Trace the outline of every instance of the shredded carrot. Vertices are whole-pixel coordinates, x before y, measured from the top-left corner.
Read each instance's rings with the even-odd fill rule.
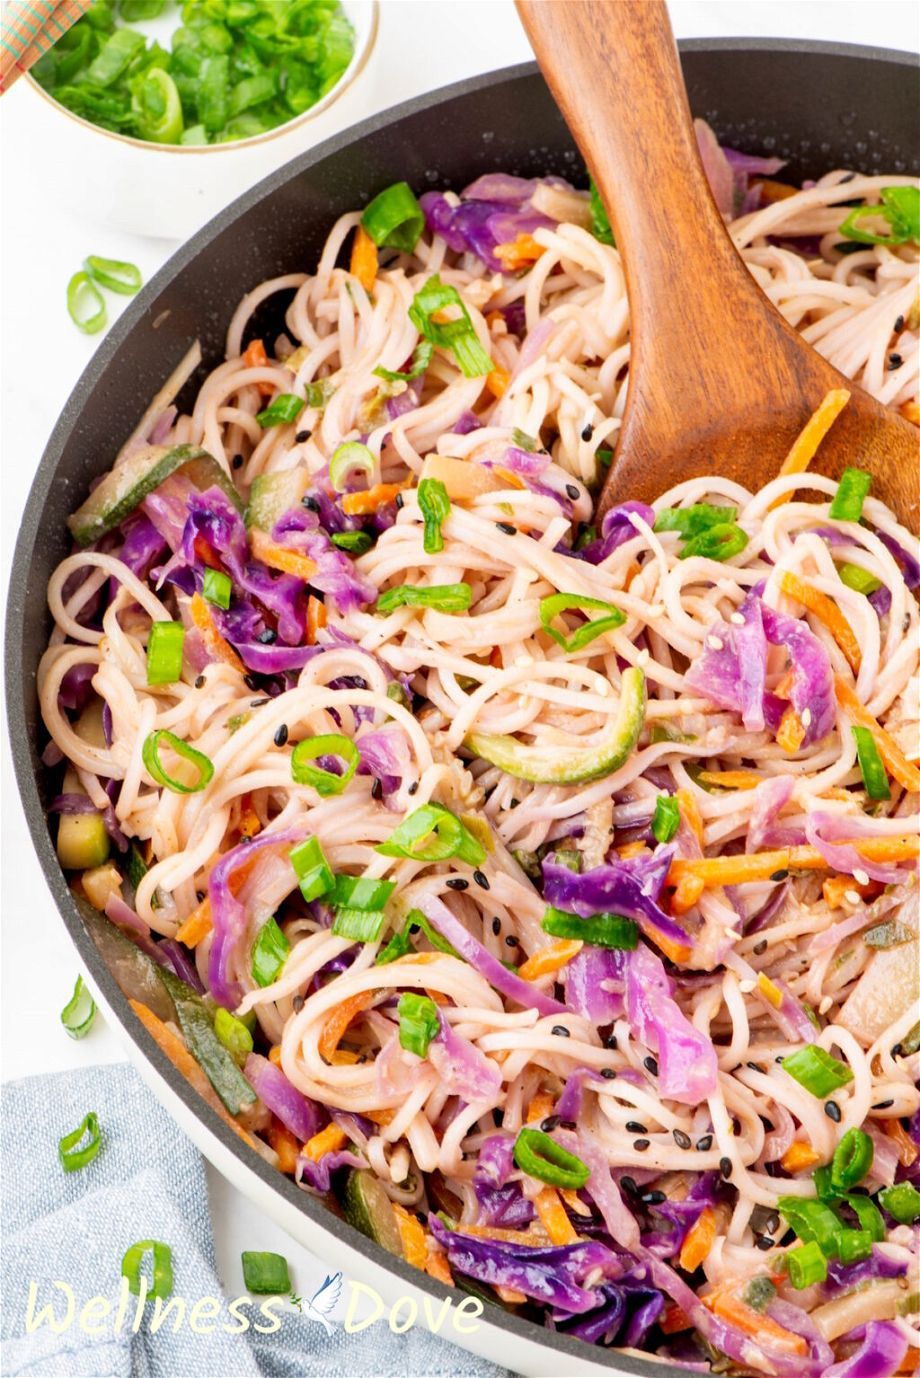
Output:
[[[634,561],[628,569],[624,578],[624,589],[629,590],[633,581],[641,572],[642,567],[638,562]]]
[[[325,603],[311,594],[308,599],[306,623],[306,636],[308,645],[315,645],[317,632],[327,624],[327,615]]]
[[[493,252],[502,263],[505,272],[513,272],[529,266],[534,262],[546,251],[544,246],[536,242],[532,235],[525,233],[520,233],[514,241],[497,245]]]
[[[672,961],[676,964],[686,963],[692,954],[692,947],[686,944],[671,939],[649,925],[645,935],[658,946],[661,951]]]
[[[316,1163],[327,1153],[339,1150],[348,1142],[346,1133],[334,1122],[330,1124],[309,1139],[303,1149],[304,1155]]]
[[[638,840],[628,843],[616,848],[618,855],[623,859],[627,859],[641,855],[649,851],[644,841]]]
[[[591,1207],[589,1206],[580,1199],[575,1191],[569,1189],[559,1188],[559,1194],[570,1211],[577,1215],[581,1215],[590,1217],[592,1213]]]
[[[489,664],[494,668],[502,668],[502,657],[500,648],[496,646],[491,649],[489,660]]]
[[[176,940],[191,948],[195,948],[212,929],[212,921],[209,897],[207,895],[190,913],[176,933]]]
[[[496,466],[492,471],[506,486],[520,490],[524,490],[526,485],[520,477],[509,470],[501,466]],[[519,532],[525,532],[526,528],[518,527]]]
[[[190,1053],[180,1038],[146,1005],[131,998],[129,1004],[159,1048],[198,1093],[221,1118],[251,1147],[255,1147],[251,1137],[227,1111],[219,1099],[198,1062]]]
[[[807,469],[823,439],[851,396],[847,389],[832,389],[827,394],[795,440],[779,470],[780,475],[799,473]],[[791,494],[787,493],[776,499],[770,506],[771,510],[789,501]]]
[[[766,205],[797,195],[798,188],[769,178],[753,178],[750,183],[751,187],[758,186],[761,190],[761,204]]]
[[[705,888],[705,881],[700,877],[688,874],[678,881],[671,900],[671,910],[673,915],[680,916],[685,914],[697,904]],[[659,946],[663,946],[660,939],[657,939]]]
[[[225,640],[218,630],[205,600],[196,592],[191,598],[189,608],[192,621],[200,633],[208,651],[214,658],[243,673],[244,667],[232,646]]]
[[[363,991],[349,998],[334,1008],[325,1024],[319,1039],[318,1048],[321,1056],[328,1062],[352,1020],[361,1012],[370,1006],[375,994],[370,991]]]
[[[776,697],[786,700],[790,698],[791,692],[794,682],[794,674],[791,669],[786,672],[778,683],[773,691]]]
[[[341,503],[342,511],[347,515],[361,515],[373,513],[381,507],[394,500],[404,487],[404,483],[379,483],[366,490],[345,494]]]
[[[393,1208],[405,1259],[411,1266],[421,1269],[425,1269],[428,1259],[425,1230],[415,1215],[399,1203],[394,1201]]]
[[[867,886],[858,885],[850,875],[834,875],[823,882],[822,890],[825,901],[830,908],[834,909],[842,907],[847,891],[852,891],[864,899],[874,898],[879,889],[878,883],[872,882]]]
[[[502,1301],[509,1305],[524,1304],[527,1300],[527,1296],[518,1290],[500,1285],[495,1285],[495,1292]]]
[[[907,1168],[911,1167],[916,1160],[920,1151],[907,1133],[898,1119],[892,1118],[881,1122],[882,1131],[895,1142],[898,1148],[898,1155],[901,1165]]]
[[[442,992],[427,988],[424,988],[425,994],[437,1005],[445,1005],[449,1003],[448,997]]]
[[[782,591],[802,604],[825,624],[842,651],[855,674],[859,673],[861,662],[861,652],[857,638],[851,626],[832,599],[792,573],[786,572],[779,578]]]
[[[551,1115],[554,1105],[554,1098],[548,1092],[541,1090],[532,1098],[526,1113],[526,1123],[531,1124],[541,1121]]]
[[[242,355],[242,362],[245,368],[255,368],[268,366],[269,362],[262,339],[257,339],[252,341]],[[267,381],[263,381],[256,384],[257,391],[264,397],[271,396],[275,391],[275,385]]]
[[[667,885],[676,887],[685,876],[695,876],[703,880],[706,886],[736,885],[751,881],[768,879],[778,870],[817,870],[830,869],[829,864],[816,847],[800,845],[765,852],[699,859],[676,858],[672,861],[667,878]],[[920,857],[920,839],[916,836],[894,836],[890,837],[841,839],[839,845],[852,845],[866,860],[886,862],[911,861]]]
[[[804,739],[806,729],[795,709],[790,704],[785,710],[776,733],[776,743],[788,754],[795,754],[800,748]]]
[[[780,1160],[782,1168],[790,1174],[795,1174],[812,1168],[821,1161],[821,1156],[807,1141],[793,1141]]]
[[[677,791],[676,796],[682,818],[693,831],[702,848],[704,832],[702,819],[694,796],[688,789],[682,788]]]
[[[685,1238],[680,1252],[679,1261],[680,1267],[691,1273],[702,1264],[708,1256],[716,1237],[716,1215],[710,1207],[706,1207],[690,1230]]]
[[[910,422],[920,428],[920,404],[913,400],[909,400],[901,404],[900,409],[901,414]]]
[[[517,975],[525,980],[533,981],[543,976],[556,972],[568,964],[582,948],[583,944],[581,940],[563,940],[539,950],[524,962],[517,970]]]
[[[359,1053],[354,1050],[338,1048],[332,1055],[330,1061],[333,1066],[355,1065],[359,1060]]]
[[[672,1303],[667,1308],[657,1323],[664,1334],[671,1334],[691,1328],[691,1323],[682,1309],[677,1303]]]
[[[502,367],[496,367],[486,376],[486,388],[497,398],[501,398],[507,389],[510,383],[510,372]]]
[[[546,1186],[539,1192],[534,1201],[538,1215],[553,1245],[567,1245],[577,1242],[579,1237],[568,1216],[557,1192],[552,1186]]]
[[[766,1315],[747,1305],[737,1293],[738,1282],[733,1280],[700,1299],[714,1314],[733,1324],[758,1340],[783,1353],[803,1356],[808,1353],[808,1343],[804,1338],[786,1329]]]
[[[378,265],[377,245],[362,225],[358,225],[352,248],[350,264],[350,271],[358,280],[369,295],[372,290],[376,279]]]
[[[250,533],[250,542],[253,554],[263,563],[270,567],[285,573],[292,574],[306,582],[310,581],[317,569],[316,563],[308,557],[298,552],[279,545],[258,528],[253,527]]]
[[[300,1149],[299,1140],[273,1115],[268,1134],[269,1143],[278,1156],[279,1161],[278,1166],[281,1172],[291,1176],[295,1173]]]
[[[757,992],[770,1004],[777,1009],[781,1007],[783,999],[782,991],[764,972],[758,974],[756,986]]]
[[[449,1286],[453,1286],[454,1282],[446,1255],[438,1249],[433,1249],[428,1253],[425,1265],[425,1271],[433,1278]]]
[[[390,1108],[361,1111],[364,1116],[380,1126],[385,1127],[391,1123],[395,1114],[395,1110]]]
[[[281,1064],[281,1050],[280,1045],[272,1045],[269,1050],[268,1055],[269,1061],[275,1066],[280,1068]]]
[[[241,814],[238,824],[240,835],[251,838],[261,830],[261,822],[251,803],[251,798],[248,794],[243,797]]]
[[[729,770],[725,771],[702,771],[698,777],[701,782],[725,789],[742,790],[750,790],[756,788],[762,781],[763,777],[754,772],[743,770]]]
[[[838,704],[854,723],[867,727],[872,734],[880,754],[888,770],[908,792],[920,792],[920,769],[910,763],[895,741],[868,711],[861,702],[853,689],[842,676],[836,675],[835,682]]]

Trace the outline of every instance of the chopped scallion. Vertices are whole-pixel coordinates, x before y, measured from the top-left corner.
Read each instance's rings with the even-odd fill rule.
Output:
[[[863,568],[848,562],[844,562],[838,566],[838,576],[844,584],[855,591],[868,596],[875,592],[882,587],[882,582]]]
[[[891,798],[890,786],[887,773],[872,731],[864,726],[854,725],[851,729],[856,745],[857,756],[867,795],[872,800],[886,800]]]
[[[610,949],[633,950],[638,946],[638,926],[634,920],[612,913],[600,913],[584,918],[548,905],[542,920],[543,930],[555,937],[580,940],[591,945]]]
[[[208,567],[204,573],[203,582],[203,596],[207,601],[224,610],[229,608],[232,590],[232,581],[226,573]]]
[[[407,182],[399,182],[382,191],[368,204],[361,218],[362,226],[378,247],[393,247],[404,253],[412,253],[425,224],[424,212]]]
[[[255,416],[256,421],[263,429],[295,421],[306,404],[304,400],[293,394],[280,394],[272,400],[269,406]]]
[[[308,837],[295,846],[289,854],[289,859],[298,879],[299,887],[305,901],[311,902],[327,894],[333,887],[335,879],[321,845],[316,837]]]
[[[332,487],[336,492],[345,492],[348,479],[352,473],[362,472],[369,478],[374,474],[376,463],[374,456],[367,446],[357,441],[350,441],[337,447],[329,464],[329,480]]]
[[[666,843],[671,841],[679,829],[680,823],[680,810],[678,801],[675,796],[659,795],[656,800],[655,809],[651,825],[653,835],[659,843]]]
[[[409,309],[410,320],[422,336],[436,346],[452,350],[458,366],[465,377],[477,377],[492,372],[492,360],[478,339],[466,306],[455,288],[441,282],[440,277],[435,273],[416,294]],[[451,321],[435,321],[434,317],[450,307],[457,307],[460,315]]]
[[[294,747],[291,758],[291,773],[295,783],[312,786],[323,798],[342,793],[356,772],[361,756],[353,741],[342,734],[332,733],[304,739]],[[340,774],[312,763],[319,757],[337,757],[344,762],[344,768]]]
[[[895,1220],[902,1224],[912,1224],[920,1218],[920,1193],[910,1182],[902,1182],[880,1190],[878,1199],[881,1205]]]
[[[266,1251],[243,1251],[241,1257],[244,1285],[249,1293],[260,1294],[290,1295],[292,1289],[288,1263],[285,1257],[277,1253]]]
[[[424,531],[423,544],[425,552],[429,554],[438,553],[443,550],[444,543],[441,526],[450,511],[451,505],[447,490],[443,482],[435,478],[423,478],[418,485],[417,493],[420,508],[424,521]]]
[[[851,1082],[855,1076],[849,1067],[815,1044],[811,1044],[782,1059],[782,1068],[813,1095],[822,1099]]]
[[[539,607],[541,626],[561,647],[568,655],[582,649],[599,636],[620,626],[626,621],[625,613],[611,603],[577,594],[561,592],[541,598]],[[586,622],[567,637],[551,626],[555,616],[570,609],[579,611],[598,610],[607,615]]]
[[[253,978],[260,987],[268,986],[278,979],[289,954],[291,946],[273,916],[267,919],[260,930],[252,949],[251,968]]]
[[[179,794],[188,794],[202,791],[214,776],[213,762],[204,754],[196,750],[169,731],[161,729],[153,732],[145,739],[142,750],[142,759],[145,767],[156,784]],[[160,760],[161,744],[167,745],[179,758],[197,771],[197,777],[192,784],[169,774]]]
[[[149,685],[158,685],[174,683],[181,678],[185,629],[181,623],[169,621],[156,621],[151,626],[147,648],[147,681]]]
[[[463,582],[451,585],[417,586],[404,584],[390,589],[379,596],[375,611],[385,616],[403,606],[428,608],[447,613],[456,613],[468,610],[472,601],[472,590],[468,583]]]
[[[438,1032],[439,1026],[437,1007],[430,997],[406,991],[400,997],[398,1004],[399,1028],[399,1040],[401,1047],[422,1057],[427,1055],[429,1044]]]
[[[428,863],[458,857],[470,865],[479,867],[486,858],[486,849],[461,822],[454,814],[439,804],[427,803],[407,816],[386,842],[377,845],[376,851],[385,856],[403,858]]]
[[[395,882],[391,881],[345,875],[336,875],[331,893],[327,901],[336,907],[343,906],[365,911],[375,911],[383,908],[395,889]]]
[[[141,1295],[141,1268],[145,1255],[149,1252],[152,1256],[152,1281],[146,1292],[147,1297],[156,1298],[166,1298],[172,1293],[173,1285],[172,1252],[169,1246],[159,1241],[149,1239],[136,1242],[125,1253],[122,1260],[121,1273],[128,1281],[129,1289],[133,1295]]]
[[[812,1241],[789,1251],[784,1257],[784,1264],[792,1286],[797,1290],[801,1290],[810,1285],[824,1281],[827,1276],[827,1260],[816,1241]]]
[[[829,515],[832,519],[857,522],[861,519],[863,505],[871,484],[871,473],[857,468],[847,467],[839,479],[837,491],[829,509]]]
[[[89,1111],[77,1129],[67,1134],[60,1139],[58,1147],[59,1160],[65,1172],[72,1172],[83,1168],[93,1161],[98,1154],[102,1144],[102,1134],[97,1115]]]
[[[238,1064],[242,1065],[253,1048],[253,1036],[246,1024],[222,1006],[217,1006],[214,1019],[214,1030],[218,1039]]]
[[[513,1152],[514,1163],[527,1175],[556,1187],[576,1191],[586,1184],[590,1175],[590,1169],[582,1160],[559,1145],[544,1131],[525,1126],[519,1130]]]

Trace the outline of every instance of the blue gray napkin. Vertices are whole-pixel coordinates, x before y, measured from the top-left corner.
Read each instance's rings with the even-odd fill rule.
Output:
[[[256,1334],[253,1323],[268,1324],[256,1305],[241,1312],[253,1322],[244,1334],[229,1334],[221,1327],[235,1323],[216,1272],[203,1161],[134,1072],[126,1063],[7,1082],[2,1090],[2,1322],[2,1371],[9,1378],[88,1378],[285,1378],[509,1378],[507,1373],[437,1337],[420,1325],[396,1336],[382,1320],[353,1335],[333,1323],[331,1330],[282,1303],[274,1308],[282,1323],[273,1335]],[[151,1334],[152,1301],[134,1334],[135,1299],[131,1297],[117,1334],[121,1259],[131,1244],[150,1238],[171,1246],[175,1293],[191,1306],[202,1297],[221,1299],[199,1316],[207,1334],[196,1334],[187,1322],[174,1329],[169,1317]],[[56,1156],[59,1139],[79,1125],[88,1110],[96,1110],[104,1131],[104,1148],[88,1167],[65,1174]],[[53,1304],[57,1330],[47,1321],[28,1330],[30,1288],[33,1292],[32,1317]],[[56,1283],[65,1283],[74,1297],[73,1317],[67,1324],[68,1292]],[[92,1298],[103,1298],[87,1313],[81,1311]]]

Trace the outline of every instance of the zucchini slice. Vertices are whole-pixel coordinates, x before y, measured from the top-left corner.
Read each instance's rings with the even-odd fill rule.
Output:
[[[288,470],[256,476],[251,485],[249,503],[246,514],[246,528],[256,527],[270,536],[275,525],[284,513],[299,506],[309,484],[310,475],[303,466]]]
[[[77,543],[84,547],[92,544],[108,531],[119,525],[148,495],[176,471],[183,470],[196,486],[202,490],[215,485],[220,487],[242,515],[243,502],[234,484],[214,458],[206,451],[194,445],[186,444],[172,447],[147,446],[131,455],[106,475],[79,509],[68,518],[68,525]]]
[[[363,1169],[353,1169],[348,1177],[344,1191],[343,1207],[346,1220],[361,1232],[397,1257],[404,1257],[398,1228],[391,1201],[376,1176],[370,1171]]]
[[[226,1109],[234,1116],[258,1098],[229,1052],[217,1038],[210,1013],[200,995],[168,969],[162,967],[158,973],[172,999],[180,1027],[190,1051],[199,1063]]]

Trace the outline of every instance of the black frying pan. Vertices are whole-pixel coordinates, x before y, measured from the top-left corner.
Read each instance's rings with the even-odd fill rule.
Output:
[[[203,342],[203,374],[221,359],[226,326],[241,294],[264,278],[313,267],[332,221],[399,179],[418,190],[463,185],[493,168],[525,176],[555,173],[585,184],[580,157],[534,63],[462,82],[383,113],[307,152],[232,204],[189,241],[154,278],[111,330],[70,397],[42,458],[25,511],[16,550],[7,612],[6,679],[11,742],[18,782],[36,850],[56,904],[96,988],[159,1076],[158,1092],[172,1110],[182,1101],[207,1131],[203,1147],[225,1172],[234,1158],[248,1181],[248,1191],[281,1222],[306,1215],[334,1237],[342,1267],[375,1264],[391,1273],[391,1299],[413,1288],[439,1302],[448,1290],[382,1251],[268,1166],[234,1136],[165,1059],[139,1024],[96,950],[56,859],[44,807],[55,792],[38,758],[43,744],[34,677],[50,628],[44,594],[51,571],[70,548],[64,519],[82,500],[92,479],[106,471],[151,397],[196,336]],[[918,173],[920,69],[913,55],[836,44],[740,39],[687,41],[680,45],[691,108],[711,123],[721,141],[745,151],[775,154],[791,160],[784,176],[796,181],[842,166],[867,172]],[[675,1368],[586,1346],[491,1307],[472,1348],[519,1368],[550,1374],[614,1369],[657,1377]],[[257,321],[257,334],[281,326],[277,296]],[[654,168],[649,169],[648,195],[655,195]]]

